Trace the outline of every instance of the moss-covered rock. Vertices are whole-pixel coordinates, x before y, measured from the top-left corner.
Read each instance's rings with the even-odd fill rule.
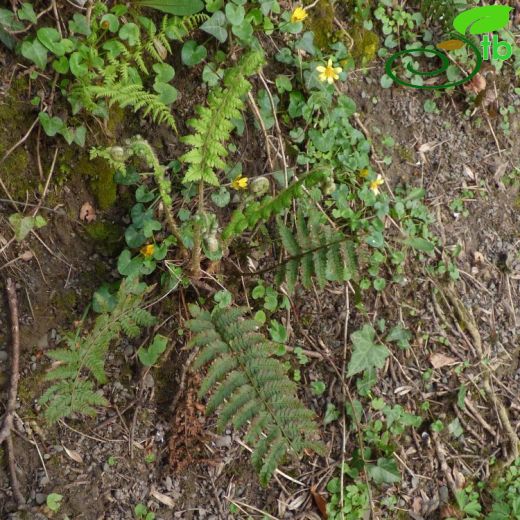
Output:
[[[25,99],[27,87],[27,79],[23,77],[14,79],[3,101],[0,105],[0,158],[4,157],[8,150],[20,140],[28,130],[30,123],[36,116],[31,106]],[[15,199],[24,200],[27,191],[31,192],[35,190],[39,180],[29,158],[29,154],[24,145],[20,145],[10,155],[2,165],[1,171],[2,179],[10,193]]]
[[[377,55],[377,52],[380,46],[379,38],[375,33],[360,26],[358,26],[353,29],[351,33],[353,44],[351,51],[352,56],[355,61],[357,66],[364,67],[374,60]]]
[[[314,42],[317,47],[323,49],[327,48],[329,42],[333,41],[334,33],[334,19],[335,13],[334,8],[330,0],[319,0],[313,7],[308,10],[309,16],[305,22],[305,28],[313,32],[314,34]],[[314,0],[306,0],[303,4],[308,5],[314,3]]]
[[[86,231],[89,237],[94,241],[96,250],[100,253],[106,256],[113,256],[119,252],[122,243],[123,231],[122,227],[112,223],[104,221],[95,221],[90,223],[86,227]]]
[[[114,171],[105,160],[101,159],[90,160],[90,158],[85,154],[80,160],[76,168],[78,173],[89,178],[90,183],[90,187],[96,199],[99,209],[104,210],[111,208],[115,204],[117,196],[117,186],[114,180]]]

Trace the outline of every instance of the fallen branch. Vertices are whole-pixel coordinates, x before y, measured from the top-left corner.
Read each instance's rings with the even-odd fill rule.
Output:
[[[0,444],[4,442],[10,434],[12,427],[17,395],[19,376],[19,355],[20,343],[19,330],[18,307],[15,285],[13,281],[9,278],[6,282],[6,288],[10,312],[11,320],[12,345],[11,350],[11,370],[9,391],[7,405],[0,432]]]
[[[19,325],[18,306],[15,283],[9,277],[6,282],[6,288],[10,312],[11,324],[11,357],[10,382],[7,405],[0,432],[0,444],[6,442],[9,471],[11,487],[13,496],[19,506],[26,503],[21,493],[16,472],[16,465],[14,455],[14,448],[11,434],[16,404],[19,376],[19,362],[20,342]]]

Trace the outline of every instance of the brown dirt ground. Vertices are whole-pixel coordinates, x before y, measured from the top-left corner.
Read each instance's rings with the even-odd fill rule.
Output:
[[[319,519],[308,487],[315,484],[321,491],[336,467],[342,443],[340,425],[333,423],[322,430],[330,454],[324,459],[314,457],[282,468],[304,484],[303,488],[279,474],[267,491],[258,486],[236,432],[228,431],[220,437],[212,433],[213,417],[205,418],[194,398],[195,380],[189,375],[180,397],[177,392],[186,356],[183,337],[178,334],[188,295],[178,294],[160,310],[172,318],[163,328],[173,341],[161,367],[140,379],[135,367],[135,350],[144,337],[134,344],[124,341],[113,347],[107,362],[111,381],[103,390],[112,405],[92,420],[68,420],[52,428],[46,426],[35,402],[44,387],[42,379],[48,364],[43,353],[59,341],[59,336],[80,317],[94,289],[113,272],[113,259],[99,251],[77,218],[82,202],[93,199],[88,182],[78,174],[74,182],[51,188],[52,210],[45,212],[49,225],[22,246],[13,246],[2,252],[5,263],[29,247],[36,257],[29,262],[14,262],[4,272],[18,281],[22,327],[23,367],[16,424],[15,451],[22,490],[29,503],[29,514],[16,513],[4,467],[0,468],[0,518],[64,518],[92,520],[132,519],[135,503],[146,503],[161,520],[246,518],[245,514],[228,515],[230,501],[249,505],[282,519]],[[399,88],[384,90],[379,86],[380,63],[367,75],[355,74],[348,80],[347,93],[356,100],[361,118],[373,137],[380,156],[392,155],[392,165],[383,167],[392,187],[401,182],[426,188],[428,205],[438,219],[435,227],[445,247],[462,245],[457,264],[462,274],[457,287],[463,302],[472,310],[484,342],[498,367],[496,391],[509,408],[513,425],[520,425],[518,353],[520,324],[520,199],[516,166],[520,167],[519,117],[513,116],[508,137],[499,129],[500,115],[489,116],[501,152],[480,109],[472,118],[462,117],[467,105],[463,92],[438,97],[439,114],[425,114],[422,103],[432,95]],[[437,369],[429,382],[421,379],[432,351],[471,361],[463,377],[476,376],[477,368],[463,329],[444,306],[444,318],[434,306],[431,280],[419,269],[412,266],[412,281],[398,292],[376,298],[367,305],[369,320],[403,321],[414,333],[411,352],[397,352],[382,373],[374,393],[413,411],[426,399],[431,401],[431,418],[453,419],[453,405],[460,382],[453,370]],[[346,304],[343,287],[332,287],[320,295],[299,293],[293,299],[291,344],[321,353],[328,360],[341,365]],[[415,512],[413,518],[441,518],[439,511],[447,496],[446,480],[431,445],[424,445],[418,436],[407,436],[397,451],[403,462],[403,483],[383,491],[377,499],[397,492],[399,498],[398,509]],[[478,396],[477,387],[469,392],[495,437],[472,418],[464,418],[474,431],[455,443],[444,437],[448,463],[476,481],[490,477],[489,456],[503,457],[508,448],[494,413]],[[341,393],[335,372],[328,363],[313,358],[303,371],[304,381],[325,380],[329,389],[324,397],[303,396],[323,419],[327,402],[339,399]],[[519,102],[510,73],[488,77],[488,84],[497,87],[496,107]],[[65,498],[60,514],[53,516],[43,503],[47,493],[61,493]],[[0,304],[0,348],[6,349],[9,341],[7,308]],[[12,209],[7,202],[0,202],[0,238],[11,236],[6,220]],[[266,156],[255,144],[252,134],[241,143],[244,157]],[[466,189],[474,193],[464,204],[467,216],[448,207]],[[351,309],[347,325],[351,332],[368,318]],[[385,152],[378,143],[382,135],[392,135],[397,145]],[[118,222],[122,213],[112,209],[99,217]],[[162,133],[158,137],[168,147],[176,149],[177,140]],[[35,136],[23,145],[34,162]],[[6,384],[6,360],[0,362],[0,383]],[[355,435],[348,434],[347,453],[355,447]],[[428,142],[432,149],[421,154],[420,147]],[[243,506],[254,519],[262,515]],[[179,397],[174,412],[170,406],[175,396]],[[27,195],[30,202],[36,200],[34,190]],[[45,172],[49,164],[48,152],[44,158]],[[18,128],[20,137],[26,132],[26,126]]]

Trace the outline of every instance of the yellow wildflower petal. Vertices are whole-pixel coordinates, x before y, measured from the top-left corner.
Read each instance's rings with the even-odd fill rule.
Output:
[[[154,244],[147,244],[140,249],[140,253],[145,257],[148,258],[152,256],[154,252],[155,248]]]
[[[231,182],[231,187],[236,190],[246,189],[248,185],[248,178],[246,177],[240,177],[240,176],[236,178]]]
[[[298,8],[295,8],[291,15],[291,21],[292,23],[296,23],[304,20],[308,17],[308,13],[305,9],[301,7],[296,7]]]
[[[325,72],[326,71],[326,67],[320,65],[316,67],[316,70],[321,73]]]
[[[376,179],[371,182],[370,184],[370,188],[372,192],[376,195],[380,194],[379,193],[379,186],[385,183],[381,175],[379,174]]]

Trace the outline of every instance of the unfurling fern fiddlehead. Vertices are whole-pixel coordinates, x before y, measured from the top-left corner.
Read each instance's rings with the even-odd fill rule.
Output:
[[[252,462],[259,474],[261,483],[265,486],[286,454],[300,455],[306,448],[321,453],[324,446],[317,440],[317,426],[314,420],[314,414],[299,401],[296,394],[297,386],[287,375],[285,366],[275,356],[275,345],[258,332],[258,324],[253,320],[243,318],[245,310],[237,308],[217,308],[211,313],[194,306],[191,311],[195,318],[186,323],[190,330],[195,333],[190,345],[202,347],[195,362],[195,369],[211,364],[198,394],[202,397],[212,390],[212,395],[207,404],[207,413],[219,410],[217,425],[221,431],[231,422],[237,429],[248,425],[245,441],[253,446]]]

